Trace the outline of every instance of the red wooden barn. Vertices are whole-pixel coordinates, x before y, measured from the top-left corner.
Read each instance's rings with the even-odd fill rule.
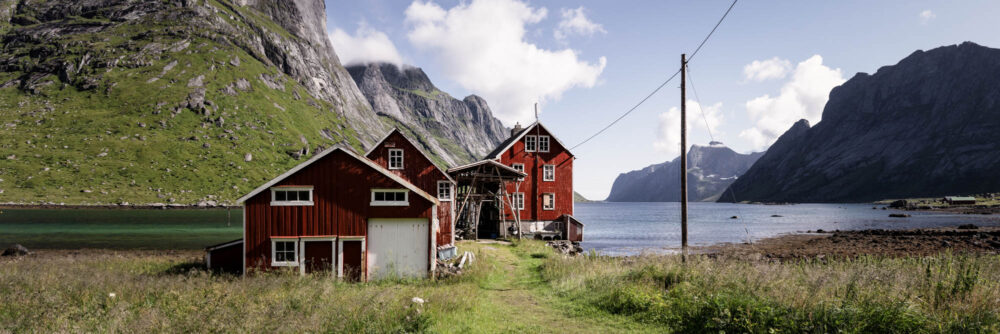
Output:
[[[244,203],[243,268],[248,271],[290,267],[303,273],[330,271],[348,279],[363,280],[390,276],[425,277],[435,269],[438,217],[440,201],[423,189],[402,177],[405,173],[391,170],[350,150],[338,147],[326,150],[254,190],[239,200]],[[403,152],[401,164],[422,165],[420,154]],[[377,149],[369,153],[379,160]],[[408,145],[402,141],[395,141],[400,145]]]
[[[439,222],[436,238],[439,255],[443,260],[454,256],[456,252],[454,245],[454,214],[455,182],[445,171],[440,168],[410,139],[397,129],[394,129],[366,153],[366,157],[428,193],[436,195],[439,201],[437,209],[437,215]]]

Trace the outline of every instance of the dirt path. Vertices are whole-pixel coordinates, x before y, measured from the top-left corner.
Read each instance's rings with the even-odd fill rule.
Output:
[[[473,332],[586,333],[610,333],[623,331],[620,321],[628,321],[624,318],[613,321],[606,319],[594,319],[577,315],[566,309],[568,302],[546,291],[547,287],[536,271],[542,260],[524,257],[520,257],[512,251],[512,246],[494,244],[479,246],[479,255],[492,257],[496,267],[487,283],[480,286],[482,301],[480,305],[488,316],[476,320],[477,326]],[[453,328],[457,332],[464,332],[463,328]]]

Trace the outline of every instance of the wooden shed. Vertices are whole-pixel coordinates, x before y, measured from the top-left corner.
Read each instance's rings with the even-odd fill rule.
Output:
[[[397,129],[393,129],[381,140],[365,154],[367,158],[386,169],[430,194],[435,194],[439,202],[437,209],[437,216],[440,223],[436,232],[436,237],[440,258],[445,259],[456,254],[454,247],[454,214],[455,182],[448,174],[432,161],[428,155],[407,136]]]
[[[438,220],[438,199],[386,168],[345,148],[336,147],[322,152],[254,190],[238,200],[244,203],[244,225],[243,268],[247,271],[292,268],[304,274],[328,272],[347,279],[364,280],[391,276],[425,277],[434,271]]]

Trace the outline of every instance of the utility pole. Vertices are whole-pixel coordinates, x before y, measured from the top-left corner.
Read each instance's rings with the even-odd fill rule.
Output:
[[[681,164],[681,232],[682,254],[682,261],[686,262],[688,247],[687,237],[688,237],[687,225],[688,221],[688,202],[687,179],[687,164],[686,145],[687,141],[686,112],[686,54],[681,54],[681,137],[681,154],[680,158]]]

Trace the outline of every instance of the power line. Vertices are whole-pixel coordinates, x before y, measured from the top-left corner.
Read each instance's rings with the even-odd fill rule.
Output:
[[[713,134],[703,107],[694,84],[693,82],[693,78],[691,75],[690,67],[687,75],[687,79],[690,83],[693,92],[700,112],[705,123],[707,131],[710,137],[710,141],[715,141]]]
[[[602,129],[581,142],[570,148],[571,151],[580,146],[588,142],[602,133],[623,119],[634,111],[658,92],[678,75],[682,71],[679,69],[635,105]],[[734,0],[724,14],[709,33],[702,41],[688,59],[688,63],[693,59],[718,28],[734,7],[738,0]]]
[[[691,55],[688,59],[688,63],[695,57],[700,50],[714,33],[731,11],[734,7],[738,0],[734,0],[733,2],[724,14],[716,24],[710,32],[699,45]]]
[[[569,149],[571,151],[580,146],[586,143],[602,133],[630,114],[659,91],[679,74],[681,70],[677,70],[677,71],[650,93],[631,108],[612,122],[594,134],[583,141],[574,146]]]

